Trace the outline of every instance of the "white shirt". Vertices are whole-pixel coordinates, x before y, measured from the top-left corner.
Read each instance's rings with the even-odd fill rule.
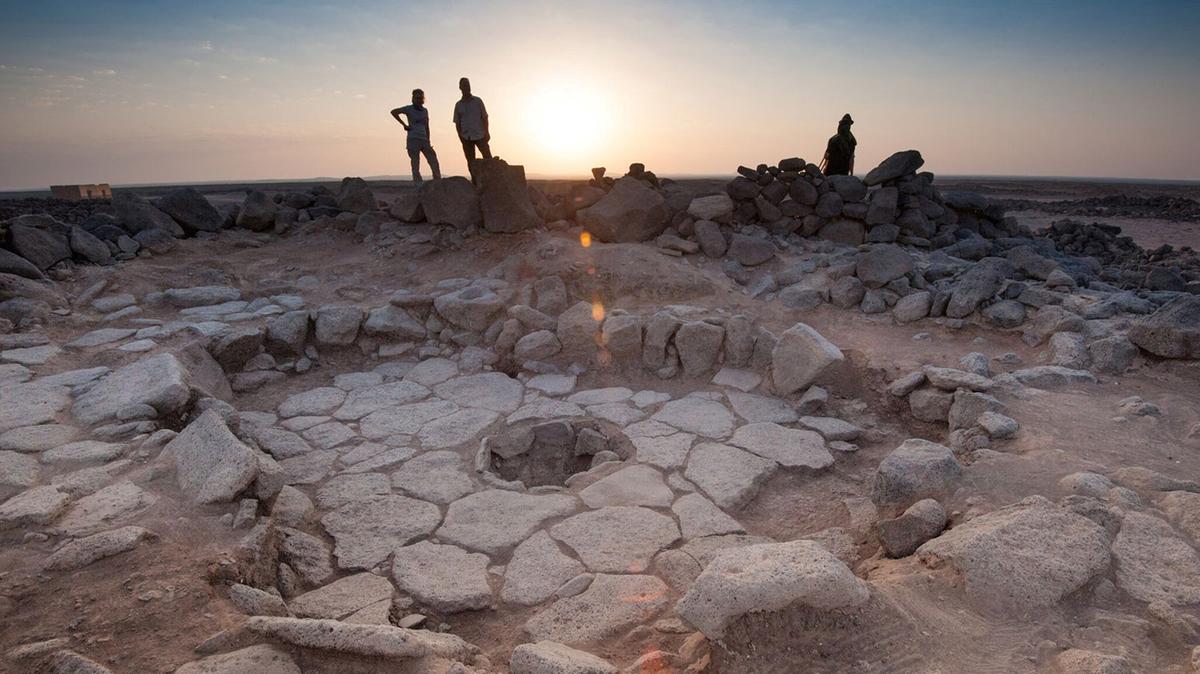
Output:
[[[484,119],[486,115],[486,109],[482,100],[478,96],[473,96],[469,99],[461,99],[455,104],[453,122],[461,127],[461,138],[468,140],[482,140],[486,135],[484,124]]]

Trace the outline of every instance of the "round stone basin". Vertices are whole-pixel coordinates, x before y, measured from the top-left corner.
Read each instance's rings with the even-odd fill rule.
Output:
[[[594,465],[607,461],[622,461],[634,455],[633,445],[616,425],[598,420],[579,417],[553,420],[528,420],[509,426],[499,433],[484,439],[481,445],[481,460],[486,462],[486,469],[507,481],[518,481],[529,487],[549,485],[563,486],[571,475],[586,471]]]

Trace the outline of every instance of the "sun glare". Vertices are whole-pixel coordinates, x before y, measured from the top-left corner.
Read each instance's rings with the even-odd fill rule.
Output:
[[[570,159],[581,158],[598,150],[607,139],[609,123],[606,101],[598,92],[581,85],[567,82],[543,87],[533,94],[529,103],[528,132],[549,159]]]

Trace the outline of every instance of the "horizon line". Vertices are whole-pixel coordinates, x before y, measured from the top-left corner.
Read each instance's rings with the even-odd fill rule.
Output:
[[[1109,176],[1038,175],[971,173],[957,174],[935,174],[936,178],[944,180],[985,179],[1024,180],[1028,181],[1041,180],[1124,183],[1144,183],[1190,185],[1200,185],[1200,179],[1172,178],[1145,178]],[[199,187],[210,186],[264,185],[292,183],[336,183],[344,179],[331,176],[317,176],[298,178],[213,179],[194,181],[140,182],[114,184],[108,183],[112,189],[130,189],[195,186]],[[737,176],[735,172],[727,174],[703,173],[680,173],[658,177],[675,180],[731,179]],[[526,174],[526,180],[590,180],[590,173],[561,174]],[[360,177],[367,182],[412,182],[412,176],[404,174],[383,174],[368,176],[345,176]],[[0,194],[50,192],[50,186],[40,187],[0,187]],[[55,183],[59,185],[86,184],[105,184],[101,183]]]

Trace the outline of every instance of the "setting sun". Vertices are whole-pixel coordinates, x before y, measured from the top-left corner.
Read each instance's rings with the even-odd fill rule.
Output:
[[[568,160],[572,166],[599,150],[609,138],[610,115],[608,102],[599,92],[577,84],[568,82],[553,84],[537,90],[530,98],[527,132],[534,145],[542,150],[550,163],[560,160]]]

